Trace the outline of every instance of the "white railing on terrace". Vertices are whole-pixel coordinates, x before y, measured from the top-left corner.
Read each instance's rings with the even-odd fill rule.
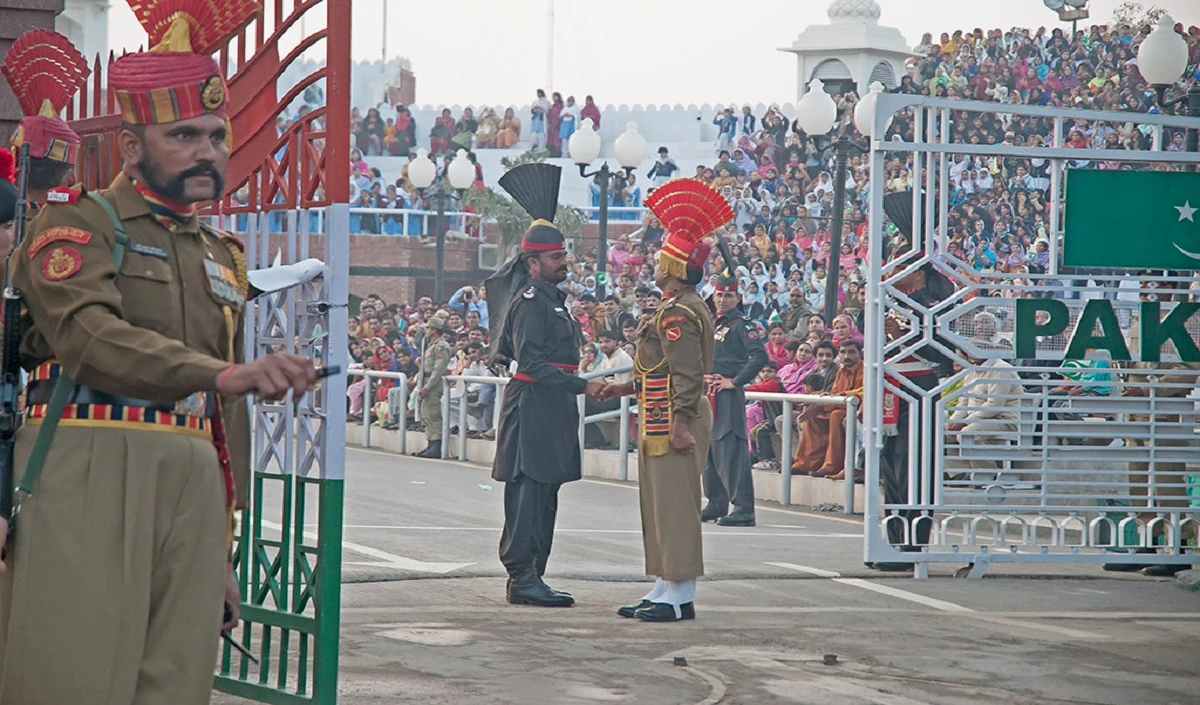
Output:
[[[649,209],[644,207],[608,206],[608,221],[610,225],[618,225],[623,223],[638,224],[644,223]],[[599,224],[599,206],[587,206],[582,209],[587,217],[590,224]]]
[[[856,397],[747,392],[747,400],[781,403],[783,419],[781,441],[780,503],[785,506],[791,505],[791,458],[794,451],[792,415],[795,404],[808,404],[846,407],[846,474],[843,511],[848,514],[853,512],[856,486],[854,480],[857,440],[857,410],[860,402]],[[619,438],[618,445],[620,480],[628,481],[629,452],[633,426],[632,417],[638,412],[633,397],[621,397],[619,409],[586,415],[584,411],[585,397],[579,394],[578,399],[580,421],[578,429],[579,444],[583,449],[586,424],[614,420],[619,422]],[[512,378],[494,376],[448,375],[443,378],[442,413],[442,458],[451,458],[449,442],[452,425],[450,415],[451,385],[456,387],[459,399],[466,399],[466,384],[496,385],[493,419],[498,419],[498,412],[502,405],[504,392]],[[363,446],[370,446],[373,379],[397,379],[398,401],[403,416],[408,407],[410,389],[408,377],[401,373],[351,369],[348,374],[355,377],[366,377],[366,383],[363,389]],[[468,404],[459,402],[457,412],[457,459],[465,461],[467,457],[467,426]],[[632,365],[580,374],[583,379],[593,379],[632,372]],[[406,430],[406,417],[399,420],[399,452],[407,455]]]
[[[371,234],[397,236],[430,237],[435,233],[437,212],[432,210],[414,209],[387,209],[350,207],[350,234]],[[464,233],[471,238],[478,238],[482,232],[482,216],[478,213],[454,211],[444,213],[447,233]],[[297,231],[312,234],[323,234],[327,231],[325,209],[308,209],[306,224],[297,223]],[[295,211],[271,211],[266,213],[268,229],[273,232],[288,232],[289,215]],[[246,231],[246,216],[241,214],[232,216],[239,231]],[[372,222],[374,227],[366,227]]]

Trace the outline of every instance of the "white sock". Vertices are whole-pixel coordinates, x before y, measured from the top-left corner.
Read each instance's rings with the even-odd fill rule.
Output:
[[[667,582],[660,577],[657,577],[653,588],[641,599],[652,602],[659,602],[667,590]]]
[[[681,605],[694,602],[696,591],[696,579],[679,581],[665,581],[666,587],[664,595],[656,601],[674,606],[677,619],[682,618]]]

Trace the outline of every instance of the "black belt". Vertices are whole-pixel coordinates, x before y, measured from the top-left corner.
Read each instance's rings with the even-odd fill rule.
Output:
[[[180,410],[181,402],[156,402],[111,394],[83,385],[76,385],[68,403],[73,404],[122,406],[144,408],[171,413],[184,413],[205,418],[212,418],[216,407],[216,395],[212,393],[203,393],[203,404],[195,403],[196,409],[186,411]],[[48,404],[55,384],[55,380],[41,380],[32,382],[26,388],[26,406]]]

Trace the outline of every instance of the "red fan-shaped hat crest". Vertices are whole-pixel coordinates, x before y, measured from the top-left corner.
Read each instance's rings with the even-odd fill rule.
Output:
[[[23,114],[29,116],[41,114],[48,117],[60,114],[90,76],[91,70],[82,54],[65,36],[47,29],[37,29],[26,33],[15,41],[6,55],[0,70],[19,101]]]

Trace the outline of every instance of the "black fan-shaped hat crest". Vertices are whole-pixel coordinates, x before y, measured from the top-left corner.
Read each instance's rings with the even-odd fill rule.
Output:
[[[561,181],[561,167],[544,163],[530,163],[517,166],[505,173],[499,180],[499,185],[535,220],[542,220],[553,222],[557,209],[559,192]]]

